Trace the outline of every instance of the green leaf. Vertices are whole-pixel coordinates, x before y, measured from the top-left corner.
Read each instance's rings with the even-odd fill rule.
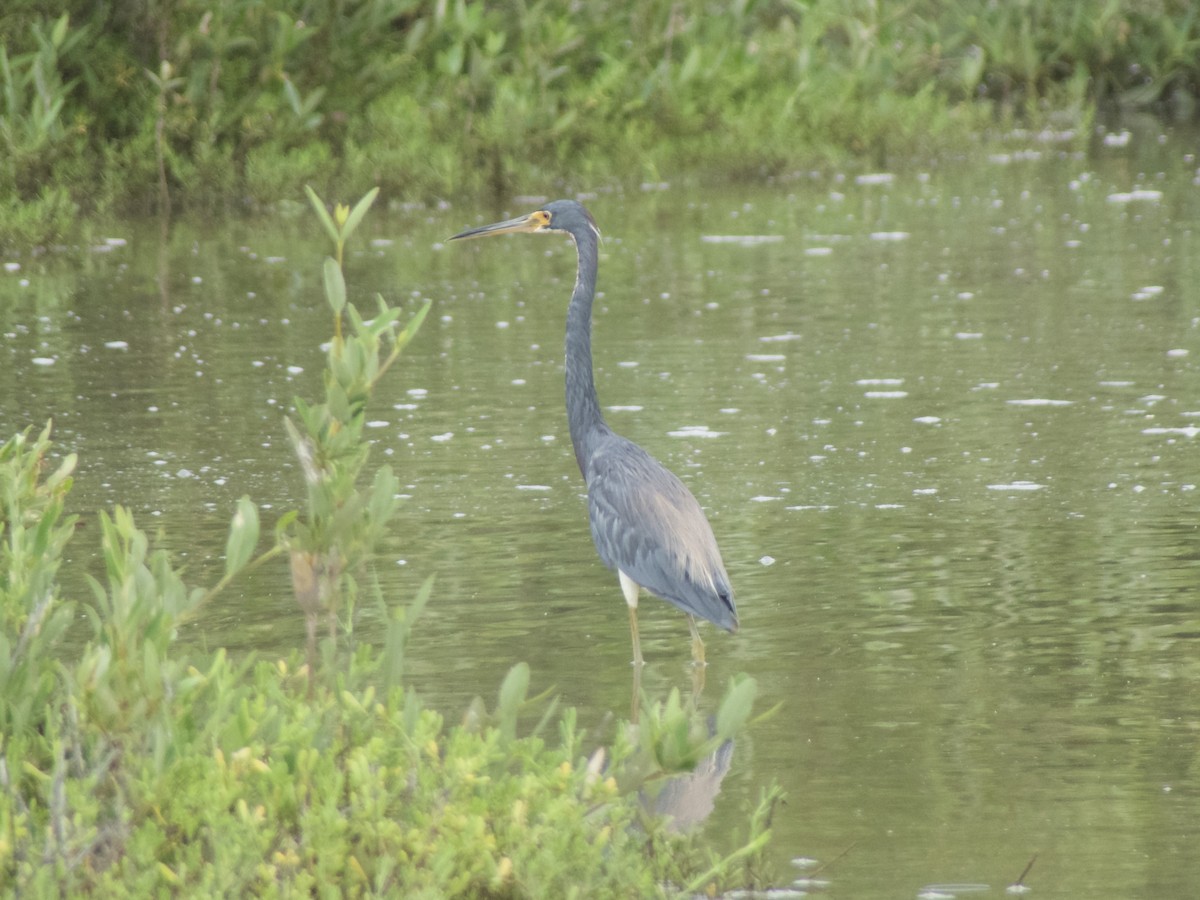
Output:
[[[315,88],[304,100],[298,115],[306,118],[306,126],[310,128],[319,123],[322,118],[319,114],[313,115],[313,112],[324,97],[326,90],[324,86]]]
[[[278,519],[275,525],[275,530],[276,542],[280,544],[284,543],[288,529],[297,518],[299,514],[298,510],[293,509],[288,511]]]
[[[52,490],[59,485],[65,483],[65,490],[69,490],[72,482],[70,477],[77,464],[77,454],[71,453],[65,457],[57,470],[45,479],[45,483],[47,488]]]
[[[326,297],[335,315],[340,315],[345,307],[346,303],[346,288],[343,274],[336,261],[332,257],[327,257],[324,266],[324,280]]]
[[[365,323],[367,333],[378,336],[390,331],[402,312],[398,307],[388,307],[385,303],[381,310],[369,323]]]
[[[484,41],[484,51],[486,56],[493,59],[499,56],[504,46],[507,36],[503,31],[494,31],[488,33]]]
[[[350,213],[342,230],[342,241],[347,240],[359,224],[379,194],[379,187],[374,187],[361,198]]]
[[[57,48],[61,47],[66,37],[69,24],[69,14],[64,13],[56,22],[52,30],[51,39],[54,47]]]
[[[408,322],[402,331],[398,334],[394,345],[397,352],[401,350],[410,342],[417,332],[424,320],[432,304],[432,300],[426,300],[424,305]]]
[[[238,507],[232,519],[226,546],[225,574],[227,578],[247,564],[255,549],[259,535],[259,522],[257,509],[247,496],[242,496],[238,502]]]
[[[412,602],[405,611],[406,618],[410,626],[421,616],[432,594],[435,579],[435,575],[429,575],[422,584]]]
[[[457,76],[462,70],[464,58],[464,46],[460,43],[452,46],[441,52],[437,53],[437,65],[441,72],[450,76]]]
[[[283,76],[283,88],[285,96],[294,114],[300,116],[302,112],[302,101],[293,83],[288,77]]]
[[[434,578],[430,575],[422,585],[413,601],[407,608],[398,606],[390,611],[384,639],[384,647],[380,662],[386,691],[401,686],[405,651],[413,625],[431,595]]]
[[[340,239],[339,232],[327,210],[324,203],[316,193],[310,186],[306,185],[305,190],[310,201],[319,218],[333,242],[337,244]]]
[[[679,84],[686,84],[692,80],[700,69],[702,60],[701,47],[697,45],[692,47],[684,61],[679,73],[678,80]]]
[[[390,466],[383,466],[376,473],[368,506],[369,516],[372,526],[379,528],[386,524],[394,512],[397,504],[396,497],[398,483]]]
[[[516,721],[519,710],[526,697],[530,679],[530,670],[528,664],[521,662],[511,668],[500,688],[497,716],[502,737],[508,740],[515,739]]]
[[[757,684],[754,678],[745,675],[735,678],[721,703],[717,717],[717,731],[719,737],[726,738],[734,736],[746,722],[752,710],[757,691]]]

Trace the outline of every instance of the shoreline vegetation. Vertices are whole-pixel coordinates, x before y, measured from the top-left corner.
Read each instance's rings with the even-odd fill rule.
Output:
[[[56,18],[34,0],[13,0],[0,15],[0,249],[19,251],[64,238],[80,215],[167,215],[179,211],[262,210],[312,184],[323,193],[356,194],[376,185],[393,201],[430,202],[450,195],[501,200],[522,189],[564,193],[613,184],[700,179],[756,179],[860,158],[874,166],[952,153],[1017,127],[1069,134],[1086,144],[1098,109],[1148,109],[1172,118],[1193,119],[1200,90],[1200,14],[1192,0],[1040,0],[884,3],[877,0],[746,0],[722,4],[692,0],[473,3],[465,0],[293,0],[265,5],[255,0],[139,0],[115,5],[69,0]]]
[[[406,656],[423,650],[413,624],[436,592],[432,574],[405,604],[386,597],[372,573],[377,544],[398,506],[396,476],[387,464],[371,469],[365,430],[371,396],[421,327],[429,303],[409,314],[377,297],[367,320],[348,296],[341,263],[347,242],[379,193],[374,188],[354,206],[327,208],[310,189],[312,205],[335,250],[323,265],[324,294],[332,320],[320,403],[295,398],[284,421],[307,488],[304,508],[282,514],[264,541],[256,503],[243,496],[231,516],[222,577],[212,587],[190,586],[176,560],[153,544],[126,507],[97,513],[101,565],[85,576],[91,597],[68,596],[58,570],[88,564],[68,546],[81,538],[68,503],[77,456],[54,451],[51,424],[14,435],[0,445],[0,895],[17,897],[278,896],[443,898],[706,896],[767,883],[766,849],[780,792],[768,787],[719,843],[688,830],[706,817],[749,720],[757,689],[753,678],[736,674],[707,714],[693,696],[635,697],[632,717],[583,729],[574,709],[560,709],[547,692],[531,697],[529,665],[513,665],[489,703],[477,698],[454,720],[426,706],[404,678]],[[253,567],[286,560],[298,611],[307,623],[307,646],[276,660],[187,647],[177,639],[211,600]],[[376,640],[364,640],[356,628],[364,614],[374,617]]]

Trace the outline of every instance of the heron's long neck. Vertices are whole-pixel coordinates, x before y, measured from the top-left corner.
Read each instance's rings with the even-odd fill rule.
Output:
[[[577,278],[567,314],[565,351],[566,399],[571,438],[579,468],[586,478],[585,464],[592,442],[607,429],[599,404],[594,382],[591,346],[591,318],[597,267],[597,241],[591,233],[575,235],[578,258]]]

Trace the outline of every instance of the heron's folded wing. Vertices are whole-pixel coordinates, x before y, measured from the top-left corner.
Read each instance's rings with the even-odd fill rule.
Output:
[[[635,444],[622,440],[593,454],[588,474],[589,515],[593,538],[602,561],[611,568],[618,569],[643,587],[684,610],[729,630],[736,630],[737,620],[732,591],[713,532],[698,502],[679,479]]]

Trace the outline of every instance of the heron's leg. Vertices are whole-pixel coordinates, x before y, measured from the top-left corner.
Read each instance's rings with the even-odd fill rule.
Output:
[[[633,668],[632,688],[631,711],[631,724],[635,726],[639,724],[640,712],[641,682],[643,667],[636,664]]]
[[[644,663],[640,648],[640,643],[637,619],[637,607],[639,591],[639,585],[631,579],[624,572],[619,571],[620,583],[629,609],[630,629],[634,656],[633,665],[640,668]]]
[[[704,645],[700,636],[694,615],[687,614],[687,618],[692,639],[692,657],[695,665],[702,667],[706,665],[705,652]]]
[[[692,693],[690,704],[693,710],[696,708],[705,686],[706,680],[706,666],[701,664],[694,664],[691,668]]]
[[[637,618],[637,608],[631,606],[629,609],[629,615],[631,635],[633,651],[633,665],[639,669],[645,664],[641,653],[639,633]]]

